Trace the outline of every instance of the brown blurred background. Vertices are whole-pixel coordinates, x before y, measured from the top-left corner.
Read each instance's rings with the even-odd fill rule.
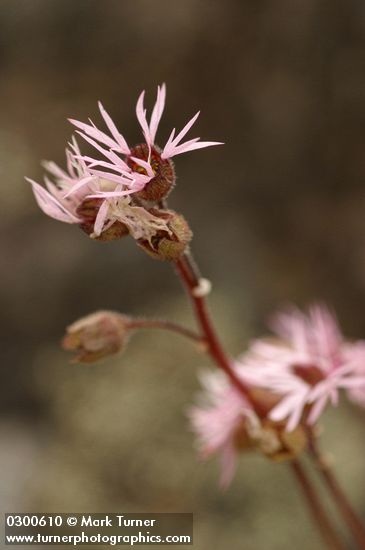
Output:
[[[2,182],[1,250],[1,323],[2,347],[0,492],[2,511],[193,511],[195,515],[195,549],[223,548],[254,550],[318,549],[322,547],[288,470],[255,457],[243,457],[233,486],[223,495],[217,487],[218,465],[199,465],[185,416],[186,405],[193,400],[197,388],[196,371],[209,363],[177,337],[148,333],[137,335],[124,356],[97,366],[70,366],[58,343],[66,324],[98,308],[110,308],[137,315],[158,315],[190,323],[190,311],[171,266],[150,260],[130,242],[94,243],[73,227],[49,219],[37,209],[24,175],[41,180],[40,159],[52,159],[63,164],[65,143],[72,133],[66,117],[99,121],[96,103],[100,98],[131,144],[141,139],[134,112],[137,95],[145,88],[150,107],[159,82],[167,82],[167,105],[159,135],[162,143],[173,126],[181,127],[199,108],[203,111],[193,135],[226,142],[226,146],[187,154],[175,159],[179,182],[171,198],[171,206],[185,214],[195,232],[193,248],[205,275],[214,282],[211,306],[228,349],[235,354],[243,350],[249,338],[262,333],[268,313],[290,300],[302,306],[319,298],[335,307],[348,337],[365,336],[365,3],[361,0],[1,0],[0,8],[0,170]],[[330,412],[324,420],[326,446],[336,457],[335,468],[361,514],[365,517],[364,413],[344,404],[339,411]]]

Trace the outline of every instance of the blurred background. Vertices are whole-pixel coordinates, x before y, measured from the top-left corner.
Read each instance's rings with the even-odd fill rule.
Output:
[[[169,204],[185,214],[195,232],[193,250],[205,275],[214,282],[210,303],[221,334],[231,354],[241,353],[250,338],[264,333],[267,315],[289,301],[302,306],[321,298],[336,309],[346,335],[352,338],[365,336],[365,3],[361,0],[103,0],[2,0],[0,7],[0,171],[2,180],[0,321],[2,361],[0,395],[0,490],[2,511],[195,512],[195,545],[198,550],[222,547],[267,550],[323,548],[288,469],[254,456],[243,456],[233,486],[224,494],[218,488],[218,463],[200,464],[184,413],[199,387],[195,372],[210,363],[177,337],[150,331],[136,335],[124,356],[93,366],[74,366],[58,344],[67,324],[93,310],[110,308],[131,314],[160,316],[192,324],[190,309],[171,266],[149,259],[130,240],[108,243],[91,242],[79,229],[51,220],[38,209],[23,175],[42,180],[41,159],[63,163],[65,142],[72,136],[67,117],[100,122],[96,104],[100,98],[131,145],[141,139],[134,111],[137,95],[146,88],[149,108],[154,100],[157,84],[167,82],[167,105],[159,133],[161,144],[175,125],[179,128],[199,109],[203,112],[193,132],[205,139],[225,141],[226,145],[176,157],[178,183]],[[335,468],[359,512],[365,517],[364,413],[345,403],[324,418],[324,445],[335,457]]]

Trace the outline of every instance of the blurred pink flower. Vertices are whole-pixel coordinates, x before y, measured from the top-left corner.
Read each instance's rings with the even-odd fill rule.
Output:
[[[217,453],[220,455],[221,469],[221,484],[224,488],[229,485],[234,475],[236,464],[237,450],[235,441],[237,432],[241,426],[247,423],[256,424],[256,417],[249,403],[230,383],[224,374],[218,370],[213,372],[206,372],[201,375],[201,381],[204,391],[200,396],[200,402],[188,410],[188,414],[192,427],[198,438],[199,450],[202,459],[204,460]]]
[[[348,351],[348,353],[355,365],[353,375],[351,378],[343,382],[343,385],[350,400],[359,405],[365,408],[365,385],[363,381],[365,376],[365,341],[360,341],[353,344]]]
[[[294,308],[275,317],[272,324],[273,331],[279,340],[257,340],[239,360],[237,366],[242,377],[248,382],[282,396],[279,403],[269,412],[269,418],[274,421],[286,420],[288,432],[293,430],[304,418],[308,424],[315,424],[328,403],[337,406],[340,388],[349,388],[353,391],[365,386],[364,354],[354,353],[358,344],[347,343],[341,334],[335,317],[323,306],[315,305],[305,314]],[[359,368],[364,369],[359,373]]]
[[[274,423],[263,415],[259,417],[253,409],[251,403],[235,388],[221,371],[203,373],[201,379],[203,391],[197,404],[188,410],[188,414],[193,430],[197,436],[201,458],[204,460],[216,454],[220,455],[221,471],[220,483],[224,489],[230,484],[235,471],[237,458],[240,453],[251,450],[257,450],[272,460],[278,462],[291,459],[297,456],[305,449],[307,442],[306,434],[301,427],[290,433],[285,430],[285,423]],[[256,397],[269,410],[273,401],[271,396],[261,391],[260,398],[256,392]],[[239,377],[241,372],[232,364]]]

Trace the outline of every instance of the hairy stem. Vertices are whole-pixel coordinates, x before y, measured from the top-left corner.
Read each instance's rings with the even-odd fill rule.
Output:
[[[129,322],[128,327],[132,329],[161,329],[171,331],[181,335],[188,338],[196,343],[205,345],[205,339],[199,334],[177,323],[171,322],[166,320],[152,319],[135,319]]]
[[[319,500],[315,489],[299,461],[293,460],[291,463],[292,470],[302,490],[303,495],[306,500],[314,521],[315,521],[322,536],[323,540],[330,550],[345,550],[337,534],[333,528]]]
[[[341,488],[326,458],[322,455],[317,447],[313,434],[310,434],[309,439],[309,451],[313,460],[321,475],[323,480],[332,496],[346,524],[351,532],[359,547],[360,548],[365,550],[365,529],[361,522]]]

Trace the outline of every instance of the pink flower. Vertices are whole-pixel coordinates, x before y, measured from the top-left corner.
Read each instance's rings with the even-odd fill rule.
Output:
[[[236,459],[238,452],[235,440],[240,427],[248,423],[255,423],[255,415],[248,401],[229,383],[224,374],[219,371],[204,373],[201,377],[201,382],[205,392],[200,396],[200,403],[190,408],[188,414],[194,431],[198,437],[199,447],[201,456],[204,460],[215,454],[220,454],[221,470],[221,487],[228,487],[233,477],[236,466]]]
[[[45,175],[46,189],[31,179],[25,178],[31,183],[36,200],[41,209],[49,216],[64,222],[74,224],[84,224],[83,213],[85,203],[89,208],[90,202],[95,205],[95,214],[92,221],[93,225],[92,237],[99,237],[117,222],[125,225],[132,236],[136,239],[142,238],[148,241],[159,231],[170,231],[165,220],[155,216],[142,207],[131,204],[131,191],[137,187],[141,188],[141,181],[145,176],[133,173],[126,174],[116,182],[110,176],[106,179],[90,173],[84,159],[81,155],[75,139],[66,150],[67,171],[63,170],[53,162],[45,162],[44,166],[54,179],[54,183]]]
[[[75,140],[71,143],[66,151],[67,163],[67,171],[63,170],[51,161],[44,164],[54,181],[45,176],[45,188],[29,178],[37,203],[46,214],[58,220],[73,224],[79,224],[90,236],[107,240],[120,237],[129,232],[134,238],[149,242],[158,231],[170,232],[165,221],[159,216],[154,216],[152,203],[159,205],[173,187],[176,177],[171,157],[187,151],[218,144],[218,142],[200,142],[198,137],[182,144],[182,140],[197,118],[198,112],[175,138],[174,129],[162,152],[155,144],[155,137],[165,104],[166,89],[164,85],[158,87],[157,98],[148,123],[144,106],[144,92],[139,96],[136,111],[146,142],[130,147],[100,102],[99,109],[109,133],[99,130],[93,123],[87,124],[75,120],[71,120],[80,135],[100,154],[100,159],[82,155]]]
[[[363,382],[365,375],[365,341],[359,341],[351,346],[348,353],[355,365],[353,376],[348,380],[343,385],[350,400],[359,405],[365,408],[365,385]]]
[[[221,477],[220,481],[223,488],[228,486],[234,475],[238,455],[244,451],[253,450],[259,451],[272,460],[277,462],[292,459],[303,451],[307,443],[306,435],[301,427],[290,433],[286,432],[284,423],[273,423],[263,415],[258,417],[249,401],[235,388],[221,371],[205,373],[201,378],[202,385],[204,390],[197,405],[190,408],[188,413],[193,429],[197,436],[201,458],[205,460],[215,454],[220,455],[221,471]],[[261,405],[266,400],[271,403],[273,398],[261,391]],[[233,365],[237,375],[241,376],[240,370]]]
[[[292,431],[304,418],[308,424],[315,424],[328,403],[337,406],[340,388],[352,388],[365,387],[365,372],[358,374],[357,370],[363,363],[362,357],[354,352],[357,345],[346,342],[341,334],[335,317],[324,306],[314,305],[306,315],[296,309],[277,315],[272,324],[273,330],[279,341],[257,340],[239,360],[238,366],[241,376],[252,384],[269,390],[282,397],[279,403],[270,410],[269,418],[274,421],[287,420],[287,431]]]
[[[69,120],[78,129],[78,133],[100,153],[107,160],[99,160],[84,155],[83,160],[88,163],[91,173],[108,178],[113,174],[113,181],[118,182],[119,177],[124,176],[132,166],[138,171],[143,173],[149,178],[145,185],[152,179],[159,176],[160,171],[166,170],[172,157],[193,150],[221,144],[220,142],[202,141],[198,137],[182,143],[183,139],[199,116],[199,111],[175,137],[176,129],[173,129],[163,149],[160,150],[155,141],[157,131],[164,110],[166,94],[166,85],[158,86],[156,101],[152,111],[150,121],[147,120],[147,113],[144,107],[144,91],[140,94],[135,111],[145,139],[145,144],[140,144],[130,148],[110,116],[99,101],[99,109],[102,117],[109,131],[110,135],[98,129],[92,122],[88,124],[73,119]],[[174,181],[173,169],[171,165],[168,169],[170,179]],[[124,159],[120,158],[119,154],[124,155]]]

